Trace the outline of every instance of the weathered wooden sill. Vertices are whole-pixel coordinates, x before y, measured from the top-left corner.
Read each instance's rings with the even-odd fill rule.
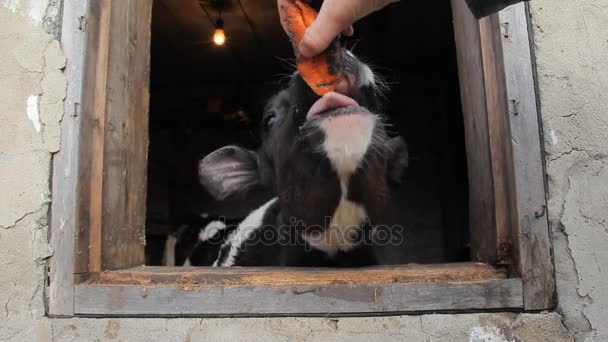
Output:
[[[75,313],[82,315],[144,316],[232,316],[287,315],[346,315],[372,313],[401,313],[421,311],[449,311],[493,309],[518,309],[523,307],[522,279],[507,279],[504,270],[477,263],[451,264],[390,266],[358,269],[277,268],[189,268],[145,267],[94,274],[86,281],[75,286]]]

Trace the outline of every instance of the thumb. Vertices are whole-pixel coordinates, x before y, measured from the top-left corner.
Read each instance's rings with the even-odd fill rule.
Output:
[[[306,57],[311,57],[319,54],[326,49],[337,36],[354,22],[355,18],[350,18],[341,15],[337,16],[328,13],[322,9],[317,18],[306,31],[298,48],[300,54]]]
[[[350,26],[356,21],[369,14],[384,7],[389,4],[399,0],[325,0],[317,18],[306,31],[298,49],[301,54],[306,57],[311,57],[317,55],[327,48],[332,41],[337,37],[339,33],[344,31],[351,32]]]

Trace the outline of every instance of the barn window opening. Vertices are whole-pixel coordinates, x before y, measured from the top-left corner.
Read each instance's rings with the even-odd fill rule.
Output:
[[[260,145],[259,126],[264,102],[286,84],[286,78],[294,71],[292,48],[280,26],[275,1],[232,1],[212,2],[154,0],[152,19],[151,83],[146,234],[146,265],[162,265],[168,263],[163,259],[165,248],[172,248],[166,237],[186,227],[200,227],[219,216],[236,222],[267,201],[269,194],[261,192],[228,201],[215,201],[199,183],[197,163],[207,154],[225,145],[238,145],[254,150]],[[378,248],[377,253],[380,264],[427,263],[469,261],[469,252],[467,163],[451,7],[448,1],[437,3],[400,3],[370,16],[356,24],[354,37],[345,39],[345,44],[383,79],[388,88],[385,114],[392,126],[389,133],[403,136],[408,145],[410,162],[401,187],[394,193],[386,218],[386,226],[403,228],[401,242]],[[222,47],[212,44],[216,15],[221,11],[228,40]],[[420,16],[419,13],[433,13],[432,17]]]
[[[56,315],[173,317],[177,316],[358,315],[389,313],[488,310],[546,310],[554,307],[554,282],[547,217],[538,210],[547,204],[534,84],[527,6],[523,3],[482,19],[475,18],[465,0],[453,0],[440,3],[399,3],[356,24],[356,36],[345,42],[364,62],[369,63],[391,88],[384,113],[390,118],[390,136],[403,135],[409,146],[410,166],[382,224],[404,228],[403,240],[377,250],[381,266],[358,268],[259,267],[235,268],[152,267],[156,265],[179,265],[177,254],[163,261],[163,253],[176,242],[166,236],[222,215],[228,224],[237,222],[273,195],[261,191],[227,202],[214,201],[198,182],[198,160],[217,148],[231,143],[255,150],[260,144],[258,121],[271,122],[269,114],[261,121],[261,107],[271,94],[283,87],[292,70],[292,51],[278,23],[275,0],[90,1],[87,30],[83,33],[69,20],[64,21],[65,49],[73,63],[66,71],[82,92],[69,92],[67,102],[81,105],[81,114],[68,122],[65,146],[54,161],[51,243],[55,252],[49,261],[48,314]],[[217,47],[212,40],[218,12],[225,21],[226,44]],[[231,148],[228,160],[252,166],[253,154]],[[64,17],[70,18],[75,5],[79,14],[81,3],[66,3]],[[370,116],[361,111],[356,118],[370,127]],[[333,174],[327,164],[324,171],[304,178]],[[361,190],[344,202],[363,200]],[[333,182],[333,196],[340,196],[340,186]],[[397,172],[385,165],[389,181]],[[349,99],[335,95],[332,99],[343,103]],[[290,210],[309,208],[295,205]]]

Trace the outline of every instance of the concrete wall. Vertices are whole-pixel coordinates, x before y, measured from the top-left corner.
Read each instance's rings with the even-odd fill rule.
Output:
[[[608,321],[605,316],[608,305],[608,60],[608,2],[604,0],[546,1],[532,0],[531,4],[542,117],[544,130],[549,192],[549,215],[553,239],[559,301],[558,311],[563,315],[565,324],[575,336],[594,338],[599,341],[608,341]]]
[[[336,340],[340,339],[367,340],[492,341],[585,341],[608,341],[608,321],[602,315],[608,306],[608,115],[608,9],[606,0],[581,0],[575,1],[531,0],[531,7],[545,141],[548,180],[550,197],[549,212],[554,244],[559,302],[558,312],[519,315],[510,313],[406,316],[371,318],[326,319],[321,318],[231,319],[49,319],[44,316],[43,294],[45,260],[53,253],[47,242],[51,155],[59,149],[59,124],[63,114],[62,101],[65,96],[66,82],[62,72],[65,62],[57,39],[60,10],[60,0],[0,0],[0,271],[0,341],[91,341],[95,340],[162,341],[235,340],[239,337],[254,340]]]

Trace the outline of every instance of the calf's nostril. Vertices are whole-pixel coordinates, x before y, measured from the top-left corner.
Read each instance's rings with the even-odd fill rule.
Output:
[[[349,96],[350,97],[354,97],[356,94],[356,86],[355,77],[351,73],[347,73],[337,82],[336,87],[334,91],[337,93]]]

